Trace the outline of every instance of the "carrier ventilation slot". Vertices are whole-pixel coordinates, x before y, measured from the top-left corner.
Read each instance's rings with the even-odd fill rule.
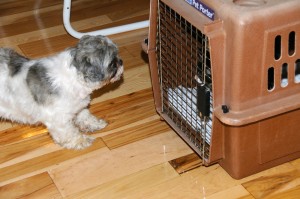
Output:
[[[295,83],[300,83],[300,59],[298,59],[297,61],[296,59],[295,66],[295,81],[294,79]]]
[[[294,81],[294,83],[299,84],[300,82],[300,60],[298,56],[297,58],[297,47],[296,43],[297,39],[297,35],[296,31],[291,31],[287,33],[285,32],[274,37],[274,53],[273,66],[269,67],[267,73],[267,89],[270,93],[275,90],[275,82],[280,82],[280,87],[283,89],[287,87],[288,87],[290,82]],[[280,73],[280,78],[279,80],[275,79],[276,75],[275,76],[275,71],[279,73]],[[290,69],[288,68],[294,68],[294,74],[289,74]],[[283,62],[285,61],[289,61],[287,60],[292,59],[296,59],[295,62]],[[281,48],[284,46],[287,46],[287,50]],[[288,38],[283,41],[282,38]],[[294,78],[293,80],[291,79]]]
[[[187,140],[189,145],[193,145],[197,152],[204,160],[209,158],[209,150],[211,142],[212,126],[212,86],[211,65],[208,38],[203,34],[183,17],[164,3],[159,3],[158,27],[157,48],[158,64],[162,95],[162,106],[163,113],[167,115],[181,131],[179,134]]]

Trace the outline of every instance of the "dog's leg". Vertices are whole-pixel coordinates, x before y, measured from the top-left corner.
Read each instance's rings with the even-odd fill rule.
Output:
[[[50,124],[48,123],[47,127],[48,127],[49,132],[55,142],[56,143],[65,148],[72,149],[83,149],[91,145],[93,142],[95,138],[91,136],[85,135],[80,132],[78,128],[74,126],[75,125],[71,122],[64,122],[61,121]]]
[[[82,132],[94,132],[94,131],[102,129],[107,126],[107,122],[105,120],[97,118],[90,113],[88,109],[83,109],[76,117],[74,121],[75,123]]]

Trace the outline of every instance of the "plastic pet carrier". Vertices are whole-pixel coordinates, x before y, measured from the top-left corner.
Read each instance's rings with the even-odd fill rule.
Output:
[[[144,47],[148,54],[155,103],[157,111],[161,116],[203,160],[203,164],[207,166],[214,163],[219,163],[233,178],[241,178],[277,165],[300,157],[300,0],[164,0],[151,0],[150,25],[147,43]]]

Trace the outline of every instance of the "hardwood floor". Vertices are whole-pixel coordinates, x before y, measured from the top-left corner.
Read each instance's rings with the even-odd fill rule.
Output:
[[[6,199],[15,198],[68,198],[140,199],[149,198],[192,199],[196,198],[219,199],[238,198],[242,199],[275,198],[300,198],[300,159],[286,163],[240,180],[234,180],[217,164],[207,167],[201,166],[201,161],[165,122],[161,120],[155,110],[146,55],[142,51],[140,43],[147,35],[147,29],[138,30],[110,36],[113,41],[118,44],[125,68],[123,81],[108,86],[93,93],[90,109],[92,113],[107,120],[109,124],[106,128],[93,134],[96,140],[92,146],[84,150],[75,151],[64,149],[54,144],[47,131],[42,125],[32,127],[4,121],[0,122],[0,198]],[[78,40],[72,37],[66,33],[62,24],[62,0],[28,0],[24,1],[10,0],[1,0],[0,5],[0,46],[14,48],[19,52],[32,58],[48,56],[75,44]],[[85,32],[147,19],[149,11],[149,0],[97,0],[74,0],[72,8],[72,24],[75,29]]]

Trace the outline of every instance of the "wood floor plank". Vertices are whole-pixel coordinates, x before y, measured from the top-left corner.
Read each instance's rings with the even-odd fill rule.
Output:
[[[142,15],[141,11],[147,10],[147,14],[149,12],[150,2],[150,0],[136,1],[138,0],[130,0],[125,4],[127,5],[118,3],[119,4],[114,4],[113,9],[114,10],[109,12],[108,11],[107,16],[113,20],[111,21],[118,21],[128,17],[129,16],[135,16],[137,12],[138,13],[140,13],[137,15]],[[129,9],[123,9],[125,5]],[[137,3],[139,3],[139,6],[136,6]]]
[[[61,17],[63,16],[61,15],[58,16],[54,14],[53,16],[47,16],[47,18],[44,18],[42,21],[34,22],[35,19],[33,18],[32,20],[24,22],[25,21],[22,21],[18,23],[10,24],[2,26],[3,31],[0,32],[0,38],[3,38],[18,35],[28,32],[29,32],[41,29],[40,28],[39,26],[45,27],[49,28],[58,25],[56,21],[59,21],[60,21]],[[57,20],[53,20],[54,15],[56,18],[57,16]]]
[[[135,42],[137,43],[130,44],[126,46],[123,46],[119,47],[120,57],[126,62],[123,62],[125,69],[126,70],[137,67],[140,67],[147,64],[146,61],[148,59],[141,59],[143,58],[141,54],[143,53],[142,51],[141,42]]]
[[[109,28],[116,27],[120,26],[137,22],[141,22],[149,19],[148,16],[150,15],[146,14],[145,15],[133,17],[131,18],[120,20],[121,21],[112,22],[108,24],[104,24],[100,27],[90,28],[83,31],[85,32],[94,31]],[[124,33],[118,33],[116,37],[120,37],[118,36],[124,37],[126,34],[126,33],[131,34],[131,32],[140,31],[148,30],[148,28],[142,28],[137,30],[131,31],[126,31],[124,36]],[[115,37],[114,34],[112,34],[108,36],[111,38],[113,38]],[[139,40],[135,39],[134,38],[135,42]],[[141,40],[138,41],[142,41],[145,37]]]
[[[36,4],[37,4],[36,0],[29,0],[25,1],[1,1],[0,4],[0,16],[5,16],[24,12],[33,10],[35,8],[43,8],[59,4],[61,4],[61,1],[59,0],[47,0],[39,1],[37,6]]]
[[[7,122],[4,121],[0,122],[0,131],[3,131],[7,129],[12,128],[12,122]]]
[[[46,128],[42,125],[35,126],[23,125],[19,125],[14,127],[7,129],[9,130],[4,130],[0,131],[0,147],[24,140],[28,139],[29,138],[43,134],[45,134],[48,132]]]
[[[0,168],[0,185],[7,184],[7,182],[11,179],[12,179],[25,175],[39,171],[45,171],[47,168],[65,161],[99,149],[105,147],[105,145],[101,139],[96,139],[92,146],[86,149],[82,150],[71,150],[63,149],[47,154],[33,158],[32,159],[9,166],[8,167]]]
[[[180,174],[187,172],[191,170],[199,167],[202,165],[202,161],[200,157],[196,154],[195,153],[191,153],[191,154],[169,161],[170,165]]]
[[[290,162],[295,168],[295,169],[299,169],[300,167],[300,158],[295,160],[294,160]]]
[[[45,172],[16,182],[0,187],[0,198],[6,199],[21,198],[26,198],[47,199],[51,198],[52,199],[57,199],[62,198],[60,194],[52,180],[49,175]]]
[[[105,119],[109,124],[106,128],[101,131],[103,132],[108,131],[117,128],[121,127],[140,120],[150,117],[157,114],[154,108],[154,104],[152,96],[152,92],[150,88],[144,90],[122,96],[121,97],[95,104],[92,105],[90,109],[92,113],[96,115],[101,118]]]
[[[163,199],[167,198],[182,199],[189,199],[206,198],[212,195],[226,190],[258,178],[265,176],[274,175],[279,172],[286,171],[293,171],[294,169],[288,162],[275,168],[270,169],[253,175],[240,180],[236,180],[230,177],[218,164],[207,167],[200,167],[192,170],[188,172],[182,174],[178,177],[150,188],[142,193],[144,194],[137,194],[132,198],[155,199]],[[243,198],[251,198],[251,194],[250,196],[240,197]]]
[[[101,133],[94,134],[95,137],[101,137],[101,138],[108,135],[116,133],[116,132],[125,131],[129,128],[134,128],[132,127],[138,126],[144,123],[146,123],[160,119],[159,115],[154,115],[150,116],[146,118],[130,123],[116,128],[105,131],[99,132]]]
[[[71,36],[66,33],[65,29],[62,24],[58,24],[60,25],[54,27],[36,30],[32,30],[28,32],[22,34],[11,36],[0,39],[0,45],[7,47],[23,44],[26,46],[27,42],[29,46],[34,46],[32,47],[36,48],[40,45],[35,45],[35,43],[30,43],[33,42],[42,43],[44,48],[42,50],[44,51],[37,51],[31,52],[34,50],[27,50],[31,53],[26,54],[26,49],[24,49],[23,54],[33,58],[38,57],[42,57],[49,54],[50,51],[52,55],[53,54],[58,52],[54,48],[56,44],[52,44],[52,37],[64,35],[67,40],[73,41]],[[99,16],[94,18],[90,18],[72,23],[73,28],[79,31],[85,30],[85,29],[101,25],[102,24],[108,23],[112,22],[105,16]],[[62,43],[70,48],[72,43],[68,44],[64,42]],[[44,52],[45,49],[48,54]],[[60,40],[63,41],[63,39]]]
[[[26,57],[35,58],[43,57],[55,54],[58,52],[62,51],[69,47],[75,46],[78,41],[78,39],[65,35],[63,36],[58,36],[52,37],[48,39],[43,40],[39,40],[25,43],[26,44],[20,44],[19,46]]]
[[[126,131],[121,131],[105,136],[101,137],[105,143],[110,149],[114,149],[143,139],[159,134],[164,133],[171,130],[169,126],[164,122],[160,120],[156,120],[148,122],[126,129]]]
[[[33,137],[30,139],[25,140],[22,142],[15,143],[13,144],[7,145],[0,147],[1,152],[0,155],[0,164],[6,162],[15,158],[21,156],[30,152],[40,147],[45,146],[48,144],[53,142],[50,136],[46,134],[44,134],[42,135]]]
[[[273,175],[263,176],[259,178],[250,181],[242,184],[255,198],[271,198],[275,195],[279,195],[277,194],[284,192],[292,187],[299,187],[300,185],[300,171],[298,170],[291,170],[293,171],[285,172],[281,172]]]
[[[39,157],[55,152],[61,150],[61,147],[53,142],[52,140],[49,140],[49,144],[45,144],[45,145],[40,144],[40,147],[28,147],[32,149],[31,150],[23,147],[19,147],[19,150],[15,153],[19,155],[14,155],[14,158],[8,160],[0,164],[0,168],[10,168],[10,166],[17,165],[23,162]],[[32,176],[31,172],[29,176]],[[40,171],[36,172],[39,173],[40,173]],[[14,180],[12,179],[12,181],[16,181]],[[24,144],[25,145],[26,141]]]
[[[87,198],[91,199],[106,198],[108,199],[133,198],[132,195],[134,195],[138,192],[142,193],[144,189],[147,189],[152,186],[162,183],[171,179],[178,176],[178,175],[168,163],[162,163],[164,164],[157,165],[148,169],[137,172],[119,179],[113,180],[109,182],[83,191],[75,194],[66,198],[72,199]]]
[[[245,196],[240,197],[237,199],[256,199],[251,195],[247,195]]]
[[[154,199],[191,199],[206,198],[211,195],[218,192],[225,190],[236,185],[229,176],[224,173],[222,168],[218,165],[214,165],[210,167],[200,167],[163,183],[157,184],[157,185],[144,190],[142,193],[137,193],[131,197],[133,198]]]
[[[165,133],[164,133],[132,143],[132,144],[123,146],[110,151],[98,151],[91,156],[76,161],[72,161],[55,168],[50,171],[51,176],[63,196],[69,196],[94,187],[141,171],[163,163],[166,163],[170,160],[191,153],[191,150],[174,132],[170,131]]]
[[[132,31],[130,31],[118,34],[110,35],[109,36],[119,47],[123,46],[127,46],[133,43],[142,42],[148,35],[148,28],[141,28],[143,29],[139,29]],[[140,21],[144,19],[141,19],[137,21]]]
[[[82,20],[88,18],[92,18],[99,15],[100,12],[102,16],[110,14],[114,12],[118,12],[118,10],[115,10],[115,6],[132,7],[131,12],[131,16],[127,15],[121,18],[122,20],[127,17],[130,18],[135,16],[134,12],[138,12],[141,10],[149,10],[149,0],[144,0],[140,1],[136,0],[129,0],[125,1],[118,1],[118,4],[107,3],[107,1],[101,1],[102,3],[97,2],[93,1],[84,1],[79,5],[78,3],[72,6],[71,20],[77,21]],[[34,31],[38,30],[42,28],[48,28],[60,25],[62,22],[63,11],[61,7],[60,9],[56,10],[50,10],[49,12],[41,13],[35,13],[35,15],[31,15],[27,17],[28,19],[2,26],[3,31],[0,31],[0,38],[22,34],[27,32]],[[136,5],[138,2],[141,6],[135,8],[134,10],[132,5]],[[33,5],[31,9],[34,9],[34,3],[31,4]]]
[[[148,89],[151,89],[151,83],[150,76],[148,70],[148,65],[141,65],[137,67],[127,70],[126,68],[123,75],[123,80],[115,84],[111,84],[93,92],[91,104],[93,104],[105,101],[105,100],[109,100],[117,97],[131,95],[129,94],[134,93]],[[149,95],[149,99],[152,98],[153,94]]]
[[[141,44],[142,40],[140,41],[139,41],[135,43],[129,43],[128,45],[124,46],[124,47],[134,59],[141,60],[139,59],[144,58],[143,60],[147,61],[148,63],[148,59],[147,57],[148,55],[144,53],[142,53],[142,48]],[[147,36],[146,33],[145,36]]]
[[[238,185],[220,192],[218,192],[207,197],[207,199],[255,199],[242,185]]]
[[[29,57],[33,58],[37,58],[47,56],[61,51],[69,47],[75,46],[79,39],[74,38],[69,35],[68,36],[62,26],[57,26],[59,27],[54,27],[46,30],[42,32],[40,31],[32,32],[33,35],[29,35],[25,38],[19,38],[17,37],[11,39],[15,40],[15,43],[19,43],[19,46],[24,54]],[[84,32],[92,31],[101,29],[102,25],[110,23],[111,21],[105,17],[90,18],[83,21],[75,22],[77,23],[72,24],[73,28],[79,31]],[[133,31],[125,37],[111,36],[110,37],[120,48],[127,43],[132,44],[133,39],[136,46],[140,46],[140,42],[147,36],[147,29],[141,29],[143,30]],[[49,38],[45,38],[44,40],[32,40],[37,38],[33,36],[36,35],[41,39],[41,35],[48,35],[49,34],[53,37]],[[92,27],[94,28],[86,29],[88,27]],[[100,21],[96,23],[95,21]],[[120,50],[120,51],[122,55],[122,51]],[[126,61],[128,60],[123,58]],[[129,58],[128,62],[130,62]]]
[[[45,7],[36,9],[32,9],[32,7],[31,5],[31,9],[30,9],[26,11],[20,12],[13,14],[0,16],[1,26],[7,25],[9,24],[13,24],[17,22],[20,22],[28,20],[28,18],[33,16],[37,17],[41,15],[39,14],[46,13],[53,11],[62,10],[63,6],[60,2],[59,4],[55,5],[52,5],[48,7]]]
[[[101,1],[101,3],[90,0],[90,2],[84,1],[72,6],[72,20],[76,21],[81,20],[84,18],[90,17],[99,16],[99,14],[108,16],[114,13],[116,13],[113,15],[120,15],[120,13],[123,13],[129,11],[127,10],[132,11],[129,16],[129,14],[125,16],[124,14],[122,18],[111,18],[115,20],[115,21],[127,18],[128,17],[136,16],[139,11],[144,10],[148,10],[149,12],[150,0],[129,0],[125,1],[107,0]],[[139,4],[139,6],[135,5]]]
[[[267,199],[295,199],[300,198],[300,186],[295,186],[297,187],[293,187],[283,192],[276,194],[266,197],[264,198]]]
[[[152,88],[145,88],[147,89],[143,89],[136,92],[129,93],[125,95],[119,96],[121,97],[106,100],[102,102],[96,103],[91,106],[91,111],[95,113],[98,113],[98,111],[102,111],[100,112],[106,114],[110,112],[114,112],[112,110],[128,109],[128,107],[136,107],[137,105],[141,106],[144,103],[149,104],[147,103],[151,103],[154,105],[153,95]]]

